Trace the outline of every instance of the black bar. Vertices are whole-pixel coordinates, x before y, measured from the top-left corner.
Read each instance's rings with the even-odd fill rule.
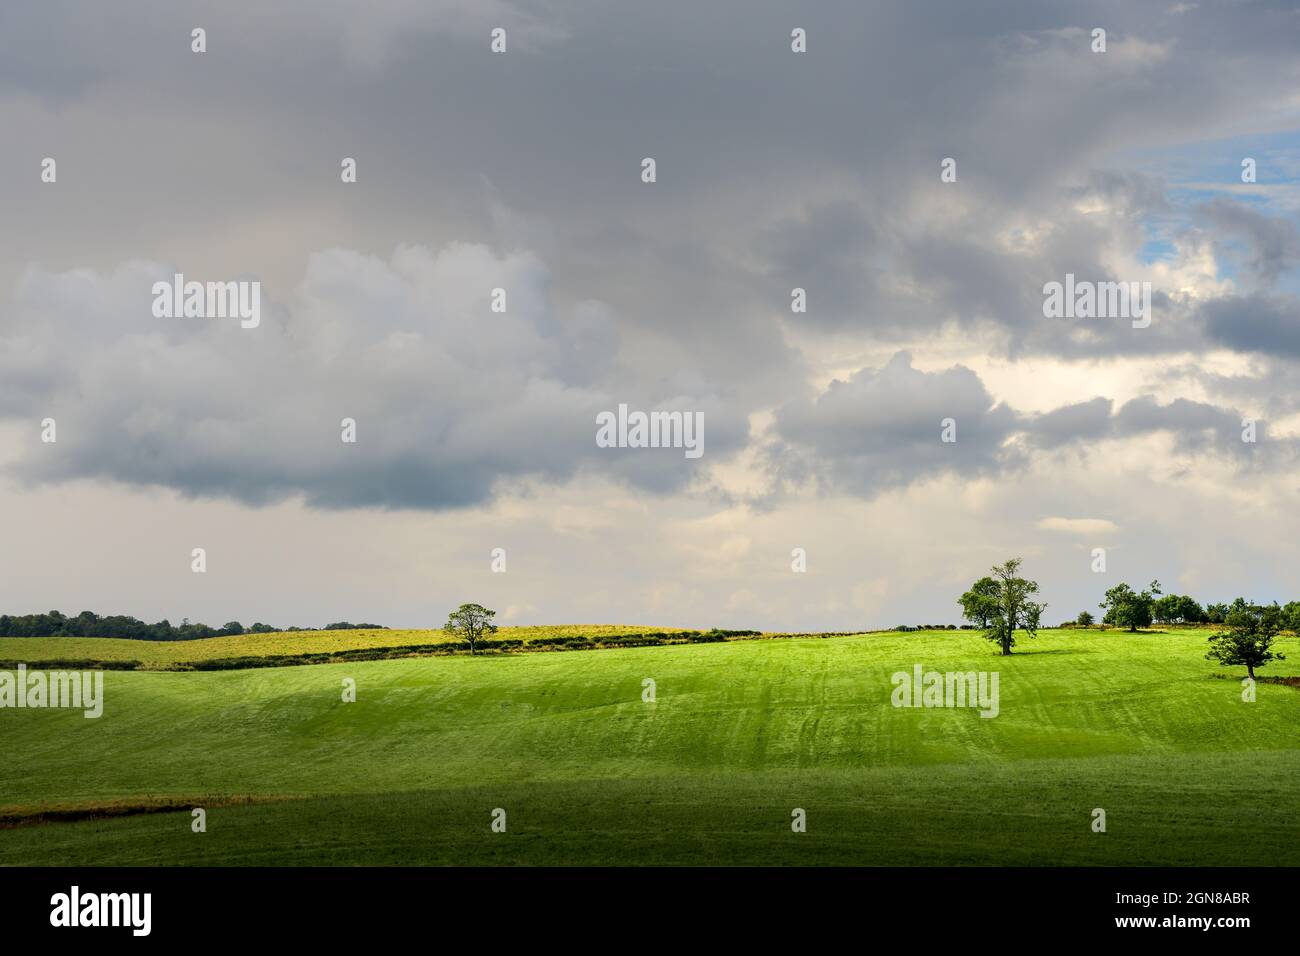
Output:
[[[207,946],[225,942],[370,943],[389,936],[449,941],[469,933],[495,945],[508,938],[530,946],[593,939],[616,945],[674,946],[715,941],[732,945],[748,939],[767,945],[786,938],[807,945],[833,931],[865,944],[902,934],[920,947],[981,946],[1015,941],[1053,943],[1100,936],[1151,941],[1282,939],[1294,934],[1295,870],[1254,868],[1110,869],[756,869],[586,869],[394,868],[298,869],[72,869],[52,867],[0,869],[0,920],[6,942],[105,939],[138,942],[200,941]],[[119,927],[51,926],[55,894],[70,896],[75,885],[83,904],[88,894],[149,893],[149,935],[136,937],[126,910]],[[1188,926],[1186,920],[1248,920],[1247,925]],[[1118,925],[1124,919],[1154,920],[1155,925]]]

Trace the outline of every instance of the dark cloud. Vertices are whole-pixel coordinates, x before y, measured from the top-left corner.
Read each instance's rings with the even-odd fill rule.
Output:
[[[171,488],[189,496],[226,497],[257,505],[298,496],[319,507],[458,508],[488,501],[503,480],[530,478],[562,482],[586,467],[656,492],[677,490],[699,479],[701,465],[735,450],[747,436],[745,414],[686,367],[655,382],[629,383],[601,312],[588,310],[571,324],[551,314],[544,266],[526,253],[502,257],[481,246],[457,245],[438,251],[404,246],[387,262],[340,250],[319,255],[290,303],[264,303],[261,326],[242,330],[235,319],[153,319],[151,284],[174,271],[166,265],[136,262],[111,275],[30,272],[0,324],[0,370],[12,371],[0,392],[0,415],[27,418],[32,441],[20,450],[13,473],[31,482],[88,478]],[[705,421],[703,458],[688,461],[682,449],[597,448],[596,415],[623,403],[634,409],[702,413]],[[40,444],[37,423],[48,415],[58,422],[58,444]],[[490,289],[507,289],[507,313],[489,311]],[[356,420],[357,444],[341,441],[342,419]]]
[[[1128,3],[1021,0],[939,8],[898,0],[863,11],[858,3],[638,5],[614,11],[594,2],[373,2],[363,13],[350,3],[288,0],[275,6],[119,3],[109,12],[60,2],[7,11],[0,49],[15,97],[5,126],[15,138],[61,154],[66,172],[55,197],[29,188],[32,155],[0,159],[0,197],[9,227],[0,239],[0,277],[36,259],[58,269],[91,264],[105,271],[131,255],[187,261],[219,236],[255,257],[241,267],[291,280],[321,246],[338,245],[384,256],[399,242],[495,241],[486,195],[549,230],[557,301],[602,298],[667,360],[683,352],[707,358],[731,387],[747,389],[750,373],[790,371],[774,319],[791,285],[806,286],[815,305],[800,322],[844,328],[900,346],[948,322],[991,326],[1010,349],[1072,355],[1155,348],[1161,337],[1080,343],[1034,319],[1035,290],[1054,275],[1097,272],[1099,246],[1116,241],[1069,209],[1081,187],[1107,197],[1123,230],[1130,214],[1164,202],[1154,182],[1113,165],[1131,147],[1200,138],[1285,103],[1300,26],[1270,4],[1199,8],[1182,17]],[[352,193],[337,187],[337,161],[344,154],[360,159],[360,184]],[[238,240],[265,220],[278,222],[273,253]],[[487,53],[487,30],[499,22],[511,31],[511,54]],[[201,21],[210,33],[210,53],[198,58],[188,51],[189,28]],[[995,241],[1026,225],[1050,250]],[[648,188],[636,176],[646,154],[659,160],[660,182]],[[1110,51],[1090,53],[1088,28],[1108,24]],[[809,54],[791,54],[788,33],[796,23],[809,32]],[[940,185],[937,164],[949,155],[959,163],[959,183]],[[183,160],[156,151],[160,131],[186,147]],[[750,345],[749,368],[733,358],[739,328]]]
[[[826,486],[867,494],[933,476],[956,473],[974,478],[1000,469],[1006,462],[1003,444],[1015,428],[1015,416],[1007,407],[995,404],[974,371],[960,366],[930,374],[913,368],[909,354],[900,352],[878,370],[862,369],[846,381],[835,380],[816,398],[792,402],[777,411],[774,430],[783,443],[776,465],[782,478],[798,480],[808,474],[819,474]],[[944,422],[950,418],[955,424],[955,442],[943,441]]]
[[[835,380],[816,398],[790,403],[777,412],[774,429],[776,443],[769,451],[769,466],[782,481],[797,484],[813,479],[825,488],[871,497],[886,489],[945,475],[974,478],[1015,473],[1028,462],[1028,449],[1053,450],[1158,434],[1171,435],[1175,453],[1188,456],[1213,455],[1245,468],[1289,468],[1295,464],[1300,445],[1293,439],[1272,440],[1263,421],[1254,423],[1255,442],[1243,441],[1244,416],[1235,409],[1180,398],[1164,403],[1151,396],[1136,397],[1115,410],[1111,400],[1100,397],[1037,414],[1025,414],[993,401],[977,374],[961,366],[930,374],[912,367],[910,355],[900,352],[878,370],[862,369],[846,381]],[[942,443],[940,422],[948,417],[956,421],[956,443]]]
[[[1033,444],[1043,447],[1052,448],[1080,441],[1092,441],[1105,439],[1111,435],[1111,414],[1113,402],[1107,398],[1098,397],[1088,401],[1072,404],[1033,417],[1027,424],[1028,433]]]
[[[1267,295],[1257,293],[1244,296],[1229,296],[1207,302],[1198,310],[1211,342],[1242,352],[1254,352],[1300,360],[1300,301],[1293,296]]]
[[[1116,437],[1132,437],[1158,432],[1165,432],[1174,435],[1178,452],[1195,454],[1210,451],[1235,455],[1248,453],[1251,446],[1242,440],[1243,416],[1234,410],[1221,408],[1207,403],[1178,398],[1163,404],[1151,396],[1141,396],[1123,404],[1116,413],[1113,428]],[[1256,430],[1257,438],[1264,441],[1266,436],[1261,422]]]
[[[802,287],[814,300],[808,305],[807,320],[819,325],[840,326],[862,324],[865,304],[878,300],[879,263],[873,259],[877,249],[877,237],[867,212],[852,202],[830,202],[804,211],[796,218],[784,219],[767,228],[757,243],[759,254],[771,264],[771,282],[768,287],[772,303],[784,303],[788,313],[791,290]]]
[[[1173,436],[1175,453],[1189,455],[1212,454],[1241,462],[1257,459],[1274,463],[1293,460],[1297,445],[1293,440],[1271,441],[1263,421],[1254,424],[1255,442],[1242,441],[1247,417],[1236,409],[1180,398],[1163,403],[1153,396],[1145,395],[1130,400],[1112,412],[1113,403],[1109,399],[1097,398],[1021,419],[1024,437],[1033,445],[1050,448],[1140,437],[1160,433]],[[1269,452],[1259,455],[1260,448],[1269,448]]]
[[[1281,275],[1300,264],[1300,232],[1293,217],[1269,216],[1241,202],[1217,196],[1198,210],[1204,219],[1220,229],[1218,234],[1227,238],[1244,239],[1250,248],[1246,266],[1257,278],[1266,283],[1272,283]]]
[[[801,399],[819,335],[844,335],[854,347],[918,348],[950,332],[972,353],[1074,359],[1190,352],[1207,344],[1295,355],[1287,300],[1220,300],[1199,309],[1157,288],[1153,326],[1044,319],[1041,286],[1066,275],[1127,281],[1114,262],[1135,262],[1149,217],[1175,215],[1160,177],[1132,170],[1131,152],[1222,135],[1290,107],[1300,22],[1280,4],[1208,5],[1176,17],[1163,5],[1017,0],[982,5],[832,2],[619,5],[573,0],[538,5],[489,0],[165,4],[126,0],[111,7],[60,2],[3,8],[0,25],[0,119],[14,148],[0,151],[0,283],[31,274],[0,318],[0,413],[25,420],[49,407],[80,428],[81,443],[15,466],[28,478],[100,477],[260,501],[298,493],[321,505],[457,506],[485,501],[498,481],[532,477],[558,482],[588,468],[659,490],[681,489],[694,473],[671,455],[596,456],[587,419],[622,400],[641,407],[678,402],[706,412],[708,456],[742,447],[750,414],[779,408],[785,474],[822,458],[849,463],[837,479],[864,488],[959,467],[977,475],[1015,462],[1018,421],[964,368],[929,377],[901,363],[858,374],[815,402]],[[151,326],[120,288],[123,261],[168,262],[202,277],[260,276],[283,314],[259,334],[183,333]],[[1218,200],[1203,210],[1204,232],[1248,241],[1254,273],[1271,282],[1296,262],[1294,224]],[[435,273],[427,285],[450,299],[437,325],[422,325],[421,285],[391,274],[393,248],[454,249],[497,249],[466,277]],[[476,306],[509,261],[535,306],[488,334]],[[363,470],[340,458],[329,420],[353,410],[383,459]],[[1027,444],[1053,448],[1101,420],[1095,407],[1043,416]],[[948,414],[960,421],[957,447],[930,447],[929,437]],[[60,161],[57,187],[37,181],[43,155]],[[488,30],[508,28],[510,53],[489,53]],[[341,157],[358,159],[359,183],[339,184]],[[1108,53],[1089,51],[1089,28],[1109,29]],[[791,27],[808,29],[809,53],[790,53]],[[808,289],[808,314],[790,313],[791,287]],[[188,50],[193,26],[208,29],[208,54]],[[658,183],[639,181],[642,157],[658,160]],[[942,158],[957,159],[958,182],[939,182]],[[885,393],[894,386],[913,400],[911,411]],[[878,419],[861,402],[892,410]]]

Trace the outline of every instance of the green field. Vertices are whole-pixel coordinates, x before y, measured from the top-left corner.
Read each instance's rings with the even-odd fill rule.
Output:
[[[232,658],[288,656],[363,650],[399,646],[425,646],[451,644],[457,639],[438,629],[357,629],[353,630],[281,632],[216,637],[181,641],[151,641],[110,638],[28,638],[0,637],[0,661],[90,660],[106,662],[138,661],[147,669],[164,669],[172,665]],[[526,643],[559,636],[601,637],[658,631],[663,629],[625,625],[557,625],[549,626],[500,627],[495,639],[515,639]]]
[[[971,632],[927,632],[478,657],[434,657],[217,672],[108,671],[104,717],[92,721],[73,711],[0,709],[0,816],[13,822],[43,810],[180,806],[179,811],[0,827],[1,864],[1021,864],[1156,864],[1277,865],[1294,863],[1300,828],[1300,689],[1262,682],[1255,703],[1241,701],[1240,672],[1204,661],[1205,630],[1131,635],[1118,632],[1045,631],[1007,659]],[[985,720],[973,709],[892,708],[890,675],[918,663],[938,671],[998,671],[1001,713]],[[1265,668],[1260,676],[1295,674],[1300,642],[1289,636],[1277,642],[1292,660]],[[190,805],[209,807],[207,833],[190,832]],[[807,810],[807,833],[791,833],[791,809]],[[490,832],[490,813],[506,809],[507,833]],[[41,660],[62,639],[40,639],[30,649]],[[342,679],[355,678],[358,700],[341,702]],[[1107,833],[1091,832],[1092,810],[1107,813]],[[657,702],[640,699],[646,677],[656,681]]]

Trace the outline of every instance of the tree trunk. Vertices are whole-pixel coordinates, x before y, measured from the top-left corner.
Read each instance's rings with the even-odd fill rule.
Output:
[[[1255,677],[1253,669],[1253,665],[1248,663],[1247,665],[1248,669],[1248,674],[1249,678],[1253,681]]]

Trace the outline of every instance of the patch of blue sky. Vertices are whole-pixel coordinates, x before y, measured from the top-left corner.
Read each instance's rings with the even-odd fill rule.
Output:
[[[1145,264],[1174,259],[1176,254],[1174,244],[1168,239],[1162,236],[1148,238],[1139,252],[1139,259]]]
[[[1115,166],[1143,172],[1166,182],[1168,201],[1176,208],[1193,206],[1217,196],[1224,196],[1256,206],[1262,212],[1274,215],[1300,213],[1300,128],[1146,149],[1130,149],[1112,158]],[[1247,158],[1255,161],[1255,183],[1242,182],[1243,162]]]
[[[1196,208],[1217,197],[1225,197],[1272,216],[1300,216],[1300,128],[1151,148],[1130,148],[1112,156],[1107,166],[1144,173],[1165,183],[1167,207],[1148,211],[1141,221],[1145,239],[1138,257],[1145,263],[1173,260],[1176,256],[1176,236],[1197,224]],[[1216,258],[1218,279],[1236,280],[1250,250],[1241,240],[1220,236]],[[1293,269],[1278,278],[1273,291],[1300,293],[1300,275]],[[1254,159],[1256,183],[1242,183],[1243,159]]]

